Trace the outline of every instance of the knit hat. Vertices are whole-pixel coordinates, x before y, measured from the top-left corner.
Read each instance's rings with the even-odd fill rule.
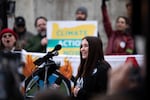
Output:
[[[1,39],[3,34],[8,33],[10,33],[15,36],[16,40],[18,39],[18,36],[12,29],[7,28],[3,29],[0,33],[0,39]]]
[[[79,7],[76,11],[76,14],[80,11],[87,16],[88,15],[87,8],[83,7]]]

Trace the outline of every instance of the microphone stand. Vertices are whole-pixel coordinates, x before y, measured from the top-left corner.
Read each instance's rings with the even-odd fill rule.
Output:
[[[48,86],[47,85],[47,78],[48,70],[48,66],[47,65],[43,66],[45,67],[45,71],[44,82],[44,88],[45,90]]]
[[[49,69],[48,71],[49,67],[49,66],[53,66],[53,65],[56,66],[56,68],[54,67],[53,67],[52,71],[53,70],[57,69],[57,67],[56,63],[53,61],[53,56],[57,56],[58,54],[58,50],[62,49],[61,48],[61,45],[56,45],[54,49],[52,51],[47,53],[44,57],[40,58],[35,61],[34,60],[34,64],[39,66],[40,65],[45,62],[44,67],[45,67],[44,80],[44,87],[43,85],[44,89],[48,87],[47,81],[48,73]],[[32,85],[38,81],[39,77],[37,76],[38,77],[34,77],[34,78],[29,84],[30,87],[31,84],[31,86],[30,88],[29,86],[25,92],[26,92],[25,96],[26,95],[27,98],[28,96],[27,95],[27,91],[28,93],[31,89],[32,86],[34,86]],[[34,82],[35,80],[36,82]],[[33,81],[34,83],[32,83]]]
[[[49,66],[53,65],[55,63],[50,60],[52,60],[52,56],[48,59],[47,59],[46,63],[44,65],[45,69],[44,82],[44,88],[45,90],[48,86],[47,83],[47,79]]]

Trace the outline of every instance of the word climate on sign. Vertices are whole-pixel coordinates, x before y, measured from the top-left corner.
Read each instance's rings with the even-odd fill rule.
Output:
[[[58,21],[54,22],[48,22],[47,26],[48,28],[47,34],[48,38],[47,52],[48,51],[50,51],[56,44],[60,44],[62,47],[62,48],[59,52],[60,54],[65,55],[79,55],[79,50],[81,42],[81,38],[85,36],[96,36],[97,34],[97,22],[95,21],[85,21],[87,22],[83,21]]]

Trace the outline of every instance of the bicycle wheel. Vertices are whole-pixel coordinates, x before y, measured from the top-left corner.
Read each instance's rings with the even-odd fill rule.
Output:
[[[25,97],[28,98],[34,98],[35,94],[39,91],[44,89],[44,87],[45,83],[44,85],[45,68],[39,68],[39,69],[35,71],[32,75],[27,78],[25,82]],[[50,68],[48,68],[47,75],[46,84],[48,88],[52,88],[50,87],[54,84],[59,84],[60,87],[58,88],[60,92],[62,92],[64,95],[69,96],[71,95],[71,85],[70,80],[69,80],[66,78],[60,73],[56,70],[55,71]]]

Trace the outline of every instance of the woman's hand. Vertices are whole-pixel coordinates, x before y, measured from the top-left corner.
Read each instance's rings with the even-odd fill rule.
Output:
[[[78,91],[79,93],[80,88],[76,86],[73,91],[74,96],[77,97]]]

